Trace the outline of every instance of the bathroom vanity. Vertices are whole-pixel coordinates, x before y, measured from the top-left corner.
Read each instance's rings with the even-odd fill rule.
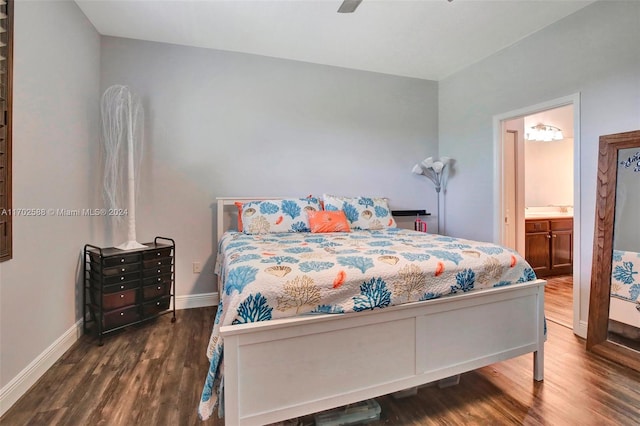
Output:
[[[538,277],[544,277],[571,274],[573,267],[573,214],[565,208],[556,210],[548,209],[531,210],[528,208],[525,217],[525,257],[534,270]]]

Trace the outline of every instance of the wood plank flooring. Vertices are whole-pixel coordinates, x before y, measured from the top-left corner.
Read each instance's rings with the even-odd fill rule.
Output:
[[[547,282],[545,289],[545,313],[548,320],[572,328],[573,320],[573,279],[572,275],[565,275],[561,276],[544,278]]]
[[[204,355],[215,311],[214,307],[178,311],[178,321],[171,325],[169,316],[106,337],[104,347],[98,347],[94,339],[84,335],[0,420],[1,425],[224,425],[224,420],[212,419],[202,423],[197,417],[196,410],[208,365]],[[459,385],[441,389],[436,386],[421,387],[417,395],[397,400],[389,396],[377,398],[382,408],[381,420],[372,424],[383,425],[637,425],[640,418],[640,374],[586,352],[584,341],[574,335],[569,328],[548,321],[548,340],[545,346],[545,382],[534,382],[532,378],[532,355],[527,355],[463,374]],[[312,415],[300,420],[297,424],[312,425]]]

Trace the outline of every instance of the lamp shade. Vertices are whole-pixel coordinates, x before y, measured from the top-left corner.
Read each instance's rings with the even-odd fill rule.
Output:
[[[429,157],[425,159],[421,162],[421,164],[422,166],[427,169],[431,168],[433,164],[433,157]]]

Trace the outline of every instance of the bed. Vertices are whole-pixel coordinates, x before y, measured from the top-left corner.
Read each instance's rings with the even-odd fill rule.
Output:
[[[631,251],[614,250],[613,255],[611,285],[610,310],[609,315],[610,319],[636,328],[640,328],[640,279],[639,275],[640,265],[640,253]]]
[[[220,303],[207,353],[210,363],[199,409],[201,418],[208,418],[217,404],[229,425],[255,425],[271,423],[320,411],[436,381],[527,353],[533,353],[533,378],[540,382],[543,378],[545,328],[544,317],[544,281],[536,278],[528,264],[515,252],[491,244],[387,227],[343,233],[276,232],[256,235],[224,230],[229,228],[229,214],[239,200],[247,204],[250,199],[220,198],[218,202],[218,226],[219,246],[218,263]]]

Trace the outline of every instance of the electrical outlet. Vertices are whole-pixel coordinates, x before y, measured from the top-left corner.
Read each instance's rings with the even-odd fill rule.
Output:
[[[193,268],[193,273],[196,274],[201,273],[201,266],[200,262],[193,262],[192,266]]]

